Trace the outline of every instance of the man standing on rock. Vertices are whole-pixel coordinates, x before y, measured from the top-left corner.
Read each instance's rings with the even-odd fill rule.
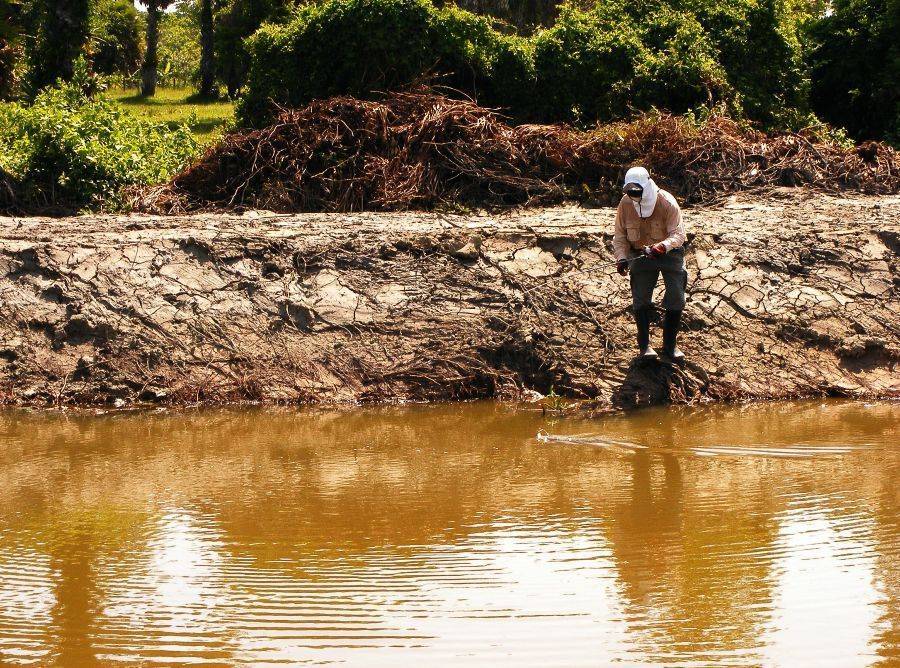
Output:
[[[663,333],[663,353],[673,360],[680,361],[685,357],[677,346],[677,335],[685,302],[687,279],[683,245],[687,239],[679,205],[670,193],[657,187],[644,167],[633,167],[626,172],[623,186],[624,194],[617,208],[613,241],[618,273],[623,276],[629,272],[633,303],[633,311],[637,327],[637,340],[641,358],[656,359],[658,355],[650,345],[650,323],[653,291],[662,272],[665,287]]]

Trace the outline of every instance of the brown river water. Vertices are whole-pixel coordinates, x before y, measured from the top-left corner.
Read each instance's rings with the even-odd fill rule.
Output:
[[[803,402],[734,407],[657,409],[596,420],[558,420],[492,403],[343,411],[232,410],[74,415],[0,411],[0,664],[41,666],[341,664],[355,666],[451,665],[572,666],[899,666],[900,647],[900,403]]]

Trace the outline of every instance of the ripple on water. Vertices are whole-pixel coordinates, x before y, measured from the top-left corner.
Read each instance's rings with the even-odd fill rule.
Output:
[[[663,411],[572,427],[576,435],[535,433],[546,426],[539,416],[512,413],[490,405],[345,413],[229,413],[56,420],[0,415],[0,663],[81,666],[140,663],[163,665],[445,664],[732,666],[780,665],[863,666],[900,655],[900,544],[896,408],[803,404],[791,410],[780,407],[676,413]]]

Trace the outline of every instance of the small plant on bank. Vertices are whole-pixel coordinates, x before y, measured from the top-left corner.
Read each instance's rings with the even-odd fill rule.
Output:
[[[552,385],[549,392],[544,399],[544,412],[559,413],[564,412],[575,404],[567,401],[555,392],[555,389]]]
[[[83,89],[80,78],[76,76],[72,82],[42,91],[31,107],[13,103],[0,105],[0,170],[7,172],[18,185],[15,197],[17,205],[32,210],[46,209],[77,210],[87,207],[94,209],[114,209],[120,206],[120,192],[124,186],[158,183],[167,179],[198,153],[198,143],[186,125],[171,127],[139,120],[117,105],[101,98],[90,98]]]

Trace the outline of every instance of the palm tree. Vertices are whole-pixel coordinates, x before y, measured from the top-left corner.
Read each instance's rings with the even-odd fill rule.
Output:
[[[215,78],[214,33],[212,0],[201,0],[199,17],[201,57],[200,62],[200,87],[199,91],[202,96],[210,96],[214,94]]]
[[[38,0],[22,5],[26,10],[25,22],[32,34],[28,38],[29,43],[27,49],[29,64],[26,84],[30,95],[36,95],[39,90],[54,83],[59,79],[66,81],[71,80],[74,70],[74,62],[81,53],[89,33],[90,4],[88,0]]]
[[[159,25],[159,16],[162,11],[175,2],[175,0],[139,0],[147,9],[146,45],[144,59],[141,70],[141,95],[146,96],[154,96],[156,91],[158,59]]]

